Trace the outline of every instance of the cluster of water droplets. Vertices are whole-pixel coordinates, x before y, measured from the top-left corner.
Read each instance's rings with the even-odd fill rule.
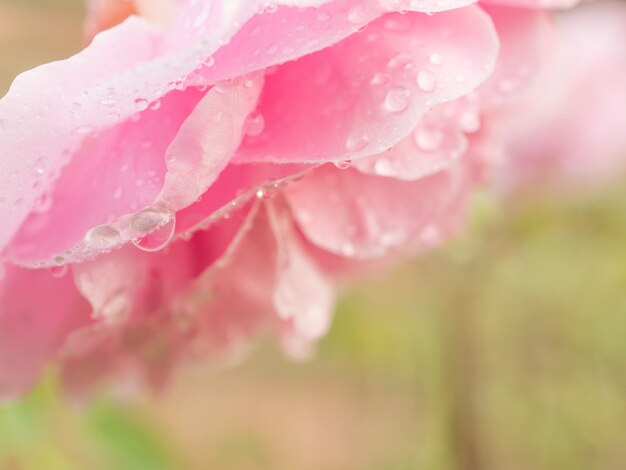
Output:
[[[391,57],[388,61],[385,69],[374,72],[369,81],[369,86],[383,90],[383,97],[381,107],[384,112],[394,115],[398,115],[406,112],[415,100],[420,100],[420,106],[433,107],[436,101],[430,96],[446,85],[441,85],[437,76],[437,71],[445,62],[445,57],[441,52],[433,51],[427,57],[427,64],[419,68],[416,65],[416,60],[410,53],[400,53]],[[348,157],[365,149],[373,140],[371,136],[366,133],[356,134],[352,133],[347,138],[345,145]],[[395,30],[407,27],[402,21],[396,18],[387,22],[385,26]],[[423,135],[419,140],[426,147],[433,147],[432,143],[425,142],[434,140]],[[465,76],[459,75],[456,80],[463,81]],[[340,168],[346,164],[338,164]],[[379,151],[386,150],[380,147]]]
[[[108,252],[120,246],[129,240],[140,250],[150,252],[159,251],[167,247],[174,237],[176,226],[176,216],[169,211],[156,207],[150,207],[133,214],[122,217],[108,224],[101,225],[93,228],[86,234],[82,248],[90,252]]]

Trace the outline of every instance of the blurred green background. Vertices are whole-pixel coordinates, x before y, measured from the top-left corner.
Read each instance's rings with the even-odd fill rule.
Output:
[[[58,390],[53,372],[33,391],[17,403],[0,405],[0,470],[211,469],[345,470],[380,469],[475,470],[623,470],[626,466],[626,197],[619,187],[577,198],[544,194],[502,207],[486,196],[478,196],[471,226],[459,240],[443,250],[403,265],[390,276],[362,284],[344,295],[331,334],[321,343],[316,358],[307,364],[292,364],[268,344],[261,344],[242,364],[223,370],[199,364],[182,369],[169,389],[157,396],[133,396],[120,399],[105,393],[86,404],[69,403]],[[78,0],[0,0],[0,95],[5,92],[14,74],[42,62],[66,56],[81,46],[82,6]]]

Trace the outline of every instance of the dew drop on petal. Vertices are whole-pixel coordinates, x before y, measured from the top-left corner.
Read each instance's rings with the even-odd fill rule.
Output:
[[[365,22],[368,20],[368,16],[366,12],[363,7],[364,6],[356,5],[349,9],[348,17],[348,21],[353,24],[360,24]]]
[[[385,73],[381,72],[377,72],[372,78],[370,83],[374,86],[381,85],[385,83],[389,80],[389,75]]]
[[[416,130],[415,135],[415,142],[417,146],[421,149],[425,151],[430,152],[434,151],[440,148],[443,140],[443,136],[442,132],[436,129],[432,129],[420,127]]]
[[[56,278],[61,278],[65,277],[69,270],[68,265],[64,265],[62,266],[58,266],[51,268],[51,272],[53,277]]]
[[[399,113],[405,111],[408,107],[410,103],[410,90],[405,87],[393,87],[387,92],[384,103],[385,109],[391,113]]]
[[[254,137],[262,134],[265,128],[265,120],[262,114],[255,112],[248,116],[245,125],[245,134],[249,136]]]
[[[149,104],[148,100],[147,100],[143,98],[138,98],[134,100],[135,106],[135,107],[137,111],[143,111],[147,109]]]
[[[103,225],[94,228],[89,231],[86,236],[86,242],[92,247],[99,250],[107,250],[116,246],[120,241],[121,236],[119,231],[114,227],[107,225]]]
[[[433,65],[442,65],[444,60],[442,55],[438,53],[431,53],[429,57],[429,62]]]
[[[48,212],[52,206],[52,198],[49,193],[44,193],[36,202],[34,208],[33,208],[35,212],[42,213]]]
[[[349,137],[346,142],[346,149],[350,152],[356,152],[364,149],[369,143],[369,139],[368,135],[364,134],[354,135]]]
[[[173,214],[166,223],[150,233],[141,238],[132,240],[134,245],[142,251],[151,252],[159,251],[165,248],[171,241],[174,235],[176,226],[176,218]]]
[[[374,169],[376,173],[381,176],[389,176],[393,175],[394,171],[393,165],[389,159],[384,157],[380,157],[375,163]]]
[[[338,169],[343,170],[349,169],[351,167],[352,163],[350,160],[345,160],[343,161],[335,162],[334,164]]]
[[[480,117],[477,112],[467,111],[463,112],[459,119],[459,123],[463,131],[469,133],[474,133],[479,130],[481,125],[480,121]]]
[[[431,72],[427,70],[423,70],[418,73],[416,78],[418,86],[423,92],[428,93],[435,91],[437,85],[437,81],[435,75]]]

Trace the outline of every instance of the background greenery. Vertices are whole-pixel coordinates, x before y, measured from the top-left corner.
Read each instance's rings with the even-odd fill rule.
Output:
[[[626,201],[623,190],[615,188],[582,198],[539,195],[531,200],[499,206],[487,197],[478,197],[473,222],[465,234],[448,248],[403,265],[390,276],[362,284],[344,295],[331,334],[321,343],[318,354],[310,364],[292,364],[267,344],[262,344],[240,365],[220,371],[198,363],[180,372],[169,389],[158,396],[137,396],[121,400],[105,393],[86,404],[69,403],[57,388],[53,372],[22,401],[0,406],[0,470],[217,469],[341,470],[345,469],[510,470],[621,470],[626,467]],[[0,95],[17,72],[45,61],[66,56],[81,45],[79,0],[0,0]]]

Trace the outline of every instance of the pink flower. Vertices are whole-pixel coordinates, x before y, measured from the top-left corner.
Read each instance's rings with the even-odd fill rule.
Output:
[[[18,393],[31,385],[46,362],[60,357],[65,378],[74,391],[92,387],[101,376],[122,375],[158,386],[178,360],[204,354],[215,356],[242,345],[253,335],[271,333],[292,355],[304,355],[329,326],[337,282],[380,268],[402,256],[441,244],[461,227],[472,187],[487,179],[504,148],[503,132],[494,130],[494,116],[519,106],[554,47],[556,31],[548,12],[505,5],[468,6],[466,0],[286,0],[270,2],[245,0],[136,2],[90,1],[89,33],[114,25],[130,13],[140,13],[101,33],[82,52],[65,61],[45,65],[20,75],[0,104],[0,245],[5,266],[0,285],[0,394]]]
[[[582,5],[576,10],[556,18],[560,35],[558,49],[551,51],[548,64],[541,73],[523,103],[516,108],[511,107],[500,114],[495,139],[502,140],[504,150],[509,157],[498,176],[501,184],[509,188],[532,190],[541,184],[562,189],[593,189],[623,175],[626,165],[626,50],[626,7],[622,1]]]

